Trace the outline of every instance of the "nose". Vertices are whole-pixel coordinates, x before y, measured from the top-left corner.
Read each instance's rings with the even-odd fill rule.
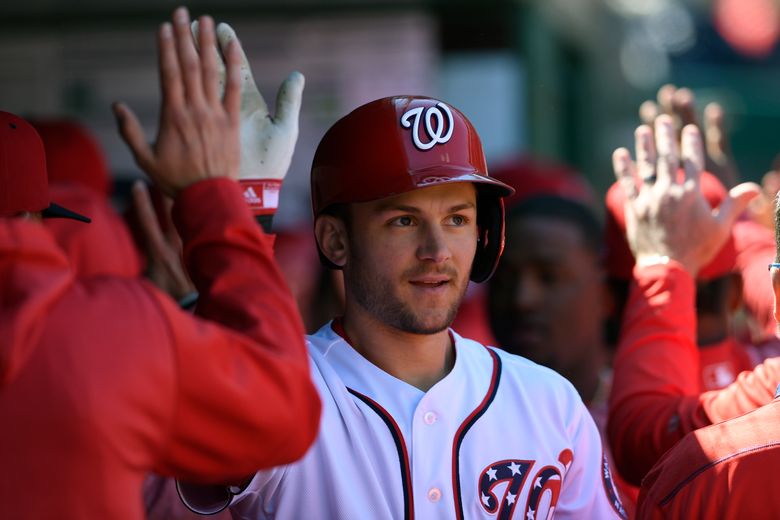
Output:
[[[417,251],[417,255],[418,259],[438,263],[448,260],[451,256],[451,252],[444,231],[438,226],[432,225],[421,226],[420,232],[421,236]]]
[[[520,309],[531,309],[537,307],[541,301],[544,289],[538,278],[531,273],[527,272],[522,272],[517,278],[514,290],[514,297],[515,305]]]

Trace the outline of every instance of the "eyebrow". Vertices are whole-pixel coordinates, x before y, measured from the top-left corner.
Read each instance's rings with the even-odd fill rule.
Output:
[[[421,212],[419,208],[412,206],[389,203],[391,204],[381,205],[376,209],[378,213],[389,211],[400,211],[408,213],[417,214]],[[448,213],[452,213],[474,208],[476,204],[469,202],[460,204],[450,207],[447,211]]]

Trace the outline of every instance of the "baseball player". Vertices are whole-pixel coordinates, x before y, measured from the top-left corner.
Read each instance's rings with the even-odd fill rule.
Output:
[[[644,479],[639,502],[638,519],[682,518],[716,518],[724,520],[751,518],[775,518],[780,507],[780,495],[772,478],[768,478],[767,470],[780,464],[780,432],[777,427],[780,422],[780,393],[772,402],[744,415],[689,433],[664,455]]]
[[[300,462],[257,473],[246,488],[232,500],[232,514],[238,518],[406,519],[513,518],[620,518],[624,514],[604,458],[597,428],[573,386],[553,371],[497,349],[477,344],[448,328],[469,282],[484,282],[493,272],[503,249],[504,215],[502,199],[513,190],[489,176],[478,134],[463,114],[446,102],[424,97],[399,96],[380,99],[359,107],[334,124],[321,139],[312,164],[311,183],[315,236],[323,264],[344,271],[346,312],[307,338],[312,370],[324,407],[317,441]],[[183,499],[192,506],[199,497],[196,488],[183,489]]]
[[[759,189],[752,183],[740,184],[727,194],[716,210],[720,222],[729,223],[722,235],[715,233],[713,229],[689,229],[686,220],[680,219],[663,234],[636,231],[636,225],[629,221],[632,199],[643,193],[652,194],[651,189],[665,190],[671,181],[664,177],[656,189],[657,164],[677,164],[680,158],[671,119],[663,115],[656,124],[656,145],[653,140],[653,131],[647,126],[638,127],[636,134],[638,161],[634,166],[625,148],[615,153],[615,169],[625,179],[633,172],[641,171],[646,179],[637,187],[620,180],[626,196],[626,230],[637,264],[633,271],[636,286],[632,287],[623,317],[623,329],[619,348],[614,361],[615,378],[610,399],[609,433],[614,456],[621,473],[637,484],[657,460],[686,434],[696,429],[740,415],[770,402],[780,377],[780,357],[769,358],[751,371],[742,372],[732,384],[720,390],[702,391],[699,351],[696,342],[695,284],[689,279],[707,265],[727,240],[733,221]],[[692,245],[705,244],[721,239],[717,247],[708,250],[706,261],[683,272],[678,263],[666,262],[668,254],[644,254],[652,263],[641,264],[635,248],[646,244],[663,249],[649,241],[657,235]],[[683,133],[682,157],[687,164],[703,165],[700,134],[694,125]],[[691,196],[687,184],[681,183],[687,191],[678,193],[682,188],[672,187],[675,196]],[[648,194],[641,200],[655,211],[660,211]],[[696,189],[703,185],[700,169],[696,177]],[[705,208],[697,207],[697,211],[710,210],[708,201]]]
[[[649,126],[637,129],[637,155],[644,160],[634,166],[626,149],[617,150],[614,156],[615,172],[626,195],[627,236],[637,259],[636,280],[626,312],[626,339],[620,349],[651,351],[655,348],[661,352],[656,361],[666,361],[660,369],[682,380],[677,383],[680,388],[689,387],[690,377],[684,371],[696,369],[694,278],[726,241],[733,221],[759,189],[750,183],[734,187],[716,211],[711,210],[700,188],[703,157],[700,134],[695,125],[683,129],[681,153],[685,170],[684,176],[675,176],[678,160],[671,120],[663,118],[656,123],[657,154]],[[766,468],[774,466],[779,457],[777,426],[779,401],[775,398],[771,403],[739,417],[689,433],[665,454],[644,480],[638,506],[638,518],[769,518],[777,508],[776,486],[766,476]],[[676,406],[677,422],[686,424],[674,430],[685,430],[693,422],[707,420],[713,409],[713,399],[692,394],[681,396]],[[665,426],[667,414],[661,405],[650,403],[645,395],[642,403],[654,406],[643,411]],[[771,267],[775,298],[780,297],[777,268]],[[720,391],[716,401],[725,397],[740,398],[739,394]],[[665,352],[671,347],[677,348],[675,363]],[[744,402],[732,402],[731,407],[745,406]],[[696,240],[691,240],[690,231],[695,230]],[[747,376],[758,379],[759,372]],[[648,178],[640,185],[635,181]]]
[[[218,95],[213,61],[198,58],[191,40],[187,11],[179,8],[172,24],[163,24],[159,34],[162,102],[159,133],[155,145],[148,144],[138,121],[125,106],[115,107],[123,135],[146,172],[175,199],[174,217],[183,240],[185,261],[201,296],[196,317],[179,309],[175,302],[147,282],[124,277],[77,278],[61,248],[38,220],[51,214],[43,144],[32,126],[17,116],[0,111],[0,425],[0,517],[12,519],[142,519],[141,485],[146,472],[221,481],[294,460],[304,454],[317,432],[320,402],[309,376],[309,366],[295,303],[274,263],[270,237],[263,234],[245,204],[237,181],[240,159],[237,43],[226,49],[229,73],[224,98]],[[209,18],[201,37],[204,44],[215,38]],[[281,176],[285,171],[271,170],[266,173]]]

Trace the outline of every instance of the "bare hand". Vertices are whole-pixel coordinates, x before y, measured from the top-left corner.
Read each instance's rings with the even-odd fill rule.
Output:
[[[652,127],[657,117],[664,114],[671,116],[678,134],[686,125],[696,125],[704,133],[705,141],[705,168],[716,176],[727,187],[735,186],[740,177],[731,150],[727,132],[725,128],[723,108],[718,102],[711,102],[705,106],[703,114],[703,125],[698,121],[695,94],[689,89],[668,84],[661,87],[657,94],[657,101],[645,101],[640,107],[639,112],[640,118],[643,123]]]
[[[773,231],[775,230],[775,211],[777,195],[780,190],[780,171],[775,169],[768,172],[762,177],[761,186],[762,190],[760,195],[752,200],[748,208],[748,216],[755,222]]]
[[[240,45],[235,39],[226,48],[226,79],[223,98],[219,92],[217,60],[213,52],[197,54],[191,33],[189,16],[186,8],[180,7],[173,13],[173,26],[167,22],[161,26],[159,33],[159,71],[162,94],[162,102],[157,140],[152,146],[148,143],[138,119],[128,107],[119,103],[113,105],[121,135],[131,150],[137,163],[167,195],[174,197],[186,187],[202,180],[219,177],[238,178],[240,156],[239,119],[240,103]],[[206,49],[215,47],[214,22],[209,16],[200,18],[199,46]]]
[[[163,217],[167,220],[164,233],[146,186],[142,181],[136,181],[132,188],[132,199],[139,226],[144,238],[147,261],[146,275],[155,285],[178,301],[195,292],[196,290],[185,269],[182,262],[182,241],[172,221],[171,214],[172,202],[170,198],[164,197]]]
[[[699,270],[711,260],[728,238],[733,222],[760,190],[754,183],[744,183],[732,188],[718,208],[712,209],[701,192],[699,182],[704,166],[704,153],[699,129],[694,125],[688,125],[682,129],[680,151],[672,118],[666,114],[655,119],[655,132],[647,125],[639,126],[635,132],[636,164],[631,159],[630,152],[622,147],[613,153],[613,168],[626,197],[625,212],[627,238],[638,265],[652,263],[659,257],[666,257],[679,261],[694,278]],[[683,171],[679,172],[681,158]]]

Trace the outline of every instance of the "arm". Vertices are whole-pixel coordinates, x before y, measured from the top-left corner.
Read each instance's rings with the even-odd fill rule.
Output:
[[[735,223],[733,233],[735,248],[737,253],[736,266],[743,278],[743,298],[745,306],[758,323],[761,332],[767,337],[775,336],[777,329],[773,305],[774,297],[771,284],[767,283],[767,264],[775,258],[775,242],[771,232],[763,226],[751,220],[740,220]]]
[[[609,434],[614,456],[622,475],[637,484],[659,458],[689,432],[748,412],[771,401],[780,378],[780,358],[769,359],[752,371],[741,373],[735,382],[723,389],[702,393],[699,383],[699,356],[695,341],[695,286],[690,276],[677,262],[635,269],[636,286],[632,287],[624,318],[623,332],[614,362],[614,376],[610,403]]]
[[[259,467],[283,463],[301,455],[315,437],[320,406],[317,393],[310,379],[301,322],[295,311],[295,304],[272,259],[271,239],[261,233],[244,203],[238,184],[240,153],[241,52],[237,40],[226,45],[224,97],[220,95],[216,52],[196,53],[186,10],[181,8],[174,13],[174,25],[164,24],[159,35],[160,73],[163,96],[158,137],[153,145],[148,144],[138,119],[125,105],[114,105],[121,132],[139,164],[175,202],[174,219],[184,243],[184,257],[202,299],[197,309],[203,321],[178,310],[174,302],[158,293],[153,293],[169,324],[176,366],[175,399],[167,445],[160,451],[156,471],[194,479],[228,480],[251,473]],[[199,36],[200,48],[216,47],[213,20],[203,16]]]
[[[177,405],[171,425],[169,448],[163,453],[158,472],[198,480],[201,474],[220,476],[232,482],[258,469],[290,462],[302,456],[316,435],[319,413],[319,400],[310,378],[302,325],[295,303],[273,259],[270,237],[263,235],[244,204],[239,186],[231,180],[213,180],[195,184],[180,195],[174,208],[174,217],[184,241],[185,261],[201,296],[196,313],[209,321],[199,321],[177,310],[168,310],[177,368]]]
[[[683,175],[678,174],[679,159],[676,140],[670,117],[661,116],[656,119],[655,142],[650,127],[639,127],[636,134],[637,164],[631,162],[627,149],[617,150],[613,157],[616,175],[626,195],[625,209],[627,238],[638,264],[634,271],[637,286],[633,288],[625,311],[623,327],[615,361],[613,393],[610,398],[609,436],[618,468],[628,481],[637,484],[659,457],[687,432],[707,424],[710,420],[700,400],[698,361],[695,339],[695,299],[693,279],[701,266],[706,265],[728,236],[732,223],[756,193],[756,187],[749,184],[736,186],[716,210],[711,210],[699,190],[698,184],[704,162],[700,134],[694,126],[685,127],[682,136]]]
[[[614,359],[613,383],[610,401],[608,432],[614,458],[620,474],[627,480],[637,485],[660,456],[688,432],[710,423],[696,396],[702,391],[699,385],[699,357],[696,344],[695,283],[677,261],[667,264],[634,269],[636,283],[632,286],[626,307],[618,350]]]

